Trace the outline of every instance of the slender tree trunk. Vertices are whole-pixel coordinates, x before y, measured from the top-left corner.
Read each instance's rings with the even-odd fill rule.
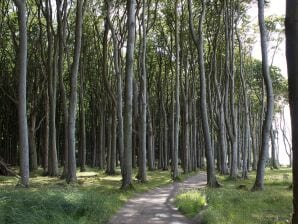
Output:
[[[94,168],[96,165],[97,159],[96,161],[97,157],[96,159],[97,151],[97,136],[96,132],[97,134],[96,128],[97,130],[97,119],[95,113],[95,109],[93,106],[92,117],[92,167]],[[94,103],[95,102],[92,102],[92,106]]]
[[[236,34],[238,41],[239,46],[240,64],[240,75],[242,87],[242,91],[244,99],[245,114],[244,119],[244,141],[242,155],[243,159],[242,168],[242,178],[247,179],[248,177],[248,169],[247,164],[248,153],[250,134],[249,112],[248,98],[246,90],[247,89],[246,84],[244,77],[243,64],[242,45],[242,43],[236,27]]]
[[[20,33],[19,39],[18,60],[18,64],[17,66],[19,75],[18,86],[18,111],[19,133],[20,157],[21,184],[25,187],[29,187],[29,155],[28,132],[27,116],[26,101],[26,87],[27,65],[27,32],[26,23],[27,19],[26,10],[26,1],[14,0],[14,2],[18,9],[18,21]]]
[[[139,173],[138,177],[141,182],[146,182],[147,180],[146,165],[146,147],[147,141],[146,143],[147,127],[147,76],[146,61],[147,39],[146,15],[146,7],[147,1],[143,0],[142,11],[142,31],[143,37],[142,35],[141,68],[141,79],[140,77],[141,83],[140,96],[141,100],[140,121],[140,145],[139,154],[140,158],[139,169]]]
[[[148,108],[148,149],[148,168],[150,171],[154,170],[155,167],[154,162],[154,139],[152,123],[151,114],[150,110]]]
[[[271,151],[272,149],[271,153],[272,167],[274,169],[278,169],[278,166],[276,156],[276,131],[272,129],[274,128],[272,127],[270,132],[271,142]]]
[[[35,111],[33,111],[30,117],[30,121],[29,136],[29,141],[30,159],[30,171],[34,171],[37,170],[38,166],[37,161],[36,141],[35,136],[36,120],[36,116],[37,116]]]
[[[85,119],[84,102],[84,71],[82,67],[80,74],[80,88],[79,95],[80,113],[80,142],[80,172],[85,172],[86,170],[85,165],[86,167],[86,123]],[[83,67],[84,61],[81,66]]]
[[[189,113],[189,93],[188,95],[189,87],[189,83],[187,75],[187,73],[185,79],[186,79],[184,100],[184,140],[184,173],[188,173],[192,170],[189,169],[190,163],[190,141],[189,143],[190,136],[190,132]]]
[[[112,116],[110,113],[107,121],[107,155],[106,162],[107,164],[105,173],[109,175],[111,174],[111,163],[112,151],[111,147],[112,149]]]
[[[272,119],[274,103],[274,99],[273,92],[272,83],[269,71],[268,57],[267,52],[267,40],[266,42],[267,33],[264,18],[264,7],[265,3],[264,0],[258,0],[258,11],[259,23],[261,39],[262,61],[262,72],[265,83],[267,96],[267,105],[265,117],[262,128],[262,140],[257,169],[257,173],[255,183],[252,190],[263,190],[264,186],[264,179],[266,160],[266,155],[268,154],[269,144],[270,131],[272,123]]]
[[[99,169],[104,169],[105,165],[104,159],[105,157],[105,144],[106,140],[105,136],[105,125],[106,125],[104,112],[102,111],[100,114],[100,142],[99,159]]]
[[[64,149],[64,165],[63,172],[61,177],[63,178],[67,178],[68,174],[68,116],[67,99],[65,87],[63,79],[64,57],[64,53],[66,25],[66,17],[67,13],[66,11],[67,5],[67,1],[64,1],[62,8],[61,6],[61,2],[60,0],[56,0],[57,9],[61,9],[62,10],[57,10],[58,32],[58,42],[59,46],[58,59],[58,70],[59,84],[62,101],[63,120],[64,136],[64,145],[63,143]]]
[[[203,26],[203,22],[205,18],[206,3],[205,0],[201,0],[202,9],[200,17],[199,24],[198,35],[195,34],[192,19],[191,0],[188,0],[189,22],[190,27],[193,39],[197,47],[198,53],[198,58],[200,70],[200,106],[202,118],[202,122],[204,138],[205,142],[205,154],[207,162],[207,183],[209,187],[218,187],[219,185],[217,181],[216,176],[215,170],[211,143],[211,139],[209,127],[207,107],[206,98],[206,79],[205,75],[204,54],[204,45]]]
[[[76,18],[75,39],[75,45],[73,62],[71,70],[71,81],[70,86],[71,86],[69,106],[69,119],[68,123],[69,145],[69,151],[68,155],[69,160],[68,162],[69,168],[69,172],[67,182],[74,182],[77,180],[76,173],[76,161],[75,148],[75,144],[76,116],[77,94],[77,80],[79,67],[79,63],[81,48],[82,29],[83,13],[83,0],[77,0]]]
[[[108,10],[107,21],[112,34],[113,44],[113,51],[114,67],[117,78],[117,106],[118,126],[118,148],[119,150],[120,164],[122,168],[123,160],[123,153],[124,147],[123,134],[124,136],[123,129],[123,107],[122,92],[123,94],[122,85],[122,75],[120,67],[119,58],[118,42],[117,39],[114,28],[110,20],[110,16],[109,3],[110,2],[106,1]]]
[[[179,29],[178,18],[178,0],[176,0],[175,7],[175,33],[176,53],[176,72],[175,77],[176,81],[175,86],[175,107],[174,128],[174,149],[172,153],[172,162],[173,170],[172,179],[175,180],[177,179],[179,175],[178,168],[178,161],[179,151],[178,153],[179,147],[179,135],[180,105],[180,101],[179,97],[180,91],[179,89],[180,85],[179,79],[180,69],[180,57],[179,59],[180,49],[179,32],[178,27]]]
[[[48,93],[46,90],[45,97],[45,121],[44,138],[43,155],[43,172],[44,174],[48,174],[48,161],[49,143],[49,104]]]
[[[125,107],[124,124],[124,156],[122,176],[122,188],[124,189],[132,187],[132,108],[133,74],[134,55],[135,43],[135,29],[136,23],[135,19],[136,1],[134,0],[127,0],[128,22],[127,20],[128,37],[127,41],[126,62],[126,66],[125,71],[126,79],[125,83],[126,83]]]

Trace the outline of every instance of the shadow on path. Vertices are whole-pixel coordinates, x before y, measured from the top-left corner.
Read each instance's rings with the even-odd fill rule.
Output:
[[[170,185],[163,187],[158,188],[147,192],[129,200],[118,212],[110,221],[109,224],[193,224],[198,223],[193,220],[190,220],[183,216],[173,204],[175,196],[181,191],[200,188],[206,185],[206,174],[200,173],[196,175],[188,178],[183,182],[176,182]]]

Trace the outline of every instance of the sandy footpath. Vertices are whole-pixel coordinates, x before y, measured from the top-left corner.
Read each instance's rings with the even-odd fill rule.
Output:
[[[206,185],[206,174],[200,173],[196,175],[188,178],[183,182],[177,182],[167,186],[158,188],[137,196],[129,200],[112,218],[108,224],[194,224],[199,222],[197,221],[188,219],[181,214],[174,206],[173,201],[176,194],[184,190],[189,189],[196,189],[205,185]]]

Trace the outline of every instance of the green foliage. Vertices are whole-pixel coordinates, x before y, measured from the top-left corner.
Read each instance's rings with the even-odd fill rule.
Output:
[[[194,216],[201,210],[206,206],[206,199],[199,191],[195,190],[193,190],[179,194],[176,198],[176,202],[175,203],[177,208],[184,214],[188,217],[192,217]]]
[[[287,223],[287,221],[290,217],[292,208],[291,198],[292,200],[292,193],[288,188],[291,183],[290,170],[288,169],[282,169],[275,171],[268,170],[265,179],[265,190],[260,192],[252,192],[244,189],[235,189],[240,185],[245,185],[249,189],[252,187],[254,179],[254,173],[251,173],[249,180],[233,181],[227,179],[229,178],[222,177],[220,178],[224,187],[217,189],[204,189],[202,193],[207,195],[207,199],[208,207],[201,214],[202,223],[205,224],[237,224],[276,224]]]
[[[5,177],[0,179],[0,224],[48,224],[57,223],[61,224],[66,223],[79,224],[106,223],[115,212],[122,206],[125,201],[136,193],[147,191],[158,186],[164,185],[171,182],[171,178],[168,171],[162,171],[148,172],[148,181],[145,185],[134,181],[134,191],[124,191],[120,190],[121,182],[121,175],[112,176],[108,176],[102,172],[94,172],[97,170],[88,170],[88,172],[78,173],[78,184],[72,185],[67,185],[64,180],[57,178],[53,178],[45,177],[35,174],[36,177],[31,178],[31,185],[29,189],[16,188],[17,179],[10,177]]]

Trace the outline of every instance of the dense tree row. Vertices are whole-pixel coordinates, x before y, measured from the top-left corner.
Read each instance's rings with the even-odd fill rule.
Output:
[[[22,184],[29,186],[29,163],[31,172],[42,166],[45,174],[52,176],[60,175],[69,182],[76,181],[76,165],[84,172],[86,165],[106,170],[107,174],[114,175],[119,166],[123,177],[122,188],[132,187],[132,168],[139,168],[137,178],[142,182],[146,182],[146,170],[162,169],[171,171],[173,179],[179,178],[180,166],[185,173],[207,167],[208,186],[217,187],[216,170],[234,179],[247,177],[249,171],[259,169],[255,189],[263,189],[264,165],[278,166],[278,152],[275,133],[279,123],[275,118],[287,101],[287,85],[279,69],[269,64],[267,45],[268,41],[275,54],[281,41],[280,36],[281,31],[276,31],[277,20],[270,18],[263,21],[264,1],[259,1],[259,23],[262,47],[262,62],[251,57],[255,37],[250,33],[252,29],[246,10],[252,2],[239,0],[185,1],[132,0],[128,1],[41,0],[13,1],[5,0],[0,2],[0,105],[0,155],[7,164],[21,165]],[[269,159],[269,139],[272,151]],[[58,166],[63,166],[63,173],[59,172]]]

